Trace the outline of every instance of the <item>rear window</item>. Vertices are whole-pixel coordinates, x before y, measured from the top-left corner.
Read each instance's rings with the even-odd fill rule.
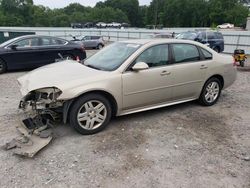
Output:
[[[173,53],[175,61],[175,63],[190,62],[196,61],[200,60],[200,55],[198,50],[196,46],[189,44],[173,44]]]

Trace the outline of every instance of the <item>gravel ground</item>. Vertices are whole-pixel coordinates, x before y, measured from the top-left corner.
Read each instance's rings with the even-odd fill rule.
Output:
[[[234,85],[224,91],[220,99],[216,105],[211,107],[203,107],[194,102],[174,106],[115,118],[106,130],[96,135],[88,136],[81,136],[67,125],[63,125],[58,128],[56,137],[51,144],[40,152],[32,159],[16,156],[9,152],[0,150],[0,187],[141,187],[190,187],[194,188],[221,187],[229,188],[233,187],[250,188],[250,115],[249,111],[250,103],[250,72],[239,71],[237,80]],[[0,145],[14,138],[16,133],[15,127],[18,123],[17,110],[18,103],[21,96],[16,79],[25,72],[13,72],[0,75]]]

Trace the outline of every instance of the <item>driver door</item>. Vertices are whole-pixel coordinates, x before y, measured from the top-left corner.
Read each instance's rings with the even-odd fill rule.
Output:
[[[171,78],[171,70],[169,66],[168,67],[169,61],[169,52],[167,43],[162,45],[158,45],[151,47],[147,49],[141,54],[137,58],[131,65],[130,67],[139,62],[143,62],[148,63],[149,69],[138,71],[133,71],[131,67],[125,72],[124,72],[122,76],[123,88],[123,106],[125,110],[158,104],[171,100],[172,95]]]

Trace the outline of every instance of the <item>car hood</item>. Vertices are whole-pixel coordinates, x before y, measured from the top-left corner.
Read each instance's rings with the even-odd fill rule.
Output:
[[[103,76],[108,74],[108,72],[104,71],[97,70],[92,68],[90,68],[75,61],[69,60],[68,60],[44,66],[34,70],[19,78],[18,77],[18,81],[21,87],[20,90],[23,96],[27,95],[31,91],[43,88],[55,87],[63,91],[65,89],[71,87],[76,87],[83,84],[92,82],[105,77]]]

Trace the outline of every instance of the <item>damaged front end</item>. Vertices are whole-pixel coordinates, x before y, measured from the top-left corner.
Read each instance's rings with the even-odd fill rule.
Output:
[[[63,101],[57,100],[62,92],[58,88],[52,87],[50,88],[44,88],[35,90],[30,92],[25,96],[24,96],[20,102],[19,107],[22,110],[25,117],[23,121],[17,127],[18,132],[21,133],[19,137],[14,139],[10,142],[5,145],[5,149],[9,150],[10,149],[14,149],[14,153],[17,154],[29,157],[33,157],[37,152],[43,148],[48,144],[49,144],[52,139],[53,133],[54,124],[62,119],[62,115]]]

